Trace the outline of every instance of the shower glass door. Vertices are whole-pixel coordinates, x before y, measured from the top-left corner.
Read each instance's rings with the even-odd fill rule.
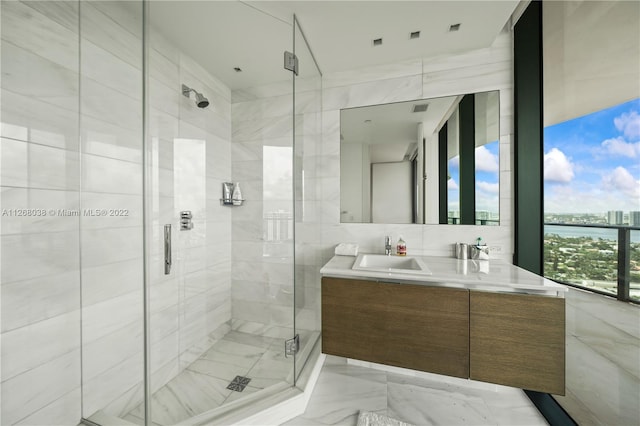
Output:
[[[295,230],[295,303],[294,314],[295,334],[299,336],[299,348],[295,360],[295,376],[297,380],[320,336],[320,280],[319,271],[321,259],[320,253],[321,227],[324,216],[328,210],[322,201],[323,175],[317,160],[321,154],[322,118],[322,75],[298,21],[294,15],[294,53],[298,61],[297,74],[294,74],[294,109],[293,113],[294,129]]]
[[[291,49],[291,26],[241,2],[213,1],[167,1],[147,3],[147,150],[148,166],[145,192],[147,201],[148,320],[149,424],[171,425],[180,423],[215,422],[248,399],[257,401],[263,396],[293,384],[293,358],[284,356],[285,340],[293,336],[293,228],[291,90],[292,74],[282,68],[282,52]],[[223,202],[223,183],[229,183],[242,191],[235,202]],[[140,419],[145,406],[139,404],[129,414]],[[228,34],[244,34],[233,40]],[[255,31],[262,28],[269,37]]]

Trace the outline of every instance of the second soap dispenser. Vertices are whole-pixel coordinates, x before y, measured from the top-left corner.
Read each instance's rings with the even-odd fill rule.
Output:
[[[406,256],[407,252],[407,249],[405,241],[403,240],[402,236],[400,236],[397,243],[397,255],[400,256]]]

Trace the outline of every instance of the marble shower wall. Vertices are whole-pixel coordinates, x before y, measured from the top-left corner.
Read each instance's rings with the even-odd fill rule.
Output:
[[[473,242],[478,237],[482,237],[488,244],[501,246],[502,252],[493,256],[511,262],[513,249],[512,210],[512,158],[511,141],[513,137],[513,113],[512,34],[505,29],[496,39],[491,47],[467,52],[413,60],[370,68],[323,75],[323,132],[317,171],[322,180],[322,203],[320,207],[322,229],[320,265],[332,258],[335,245],[341,242],[357,242],[362,251],[383,252],[384,235],[391,235],[395,241],[401,234],[407,243],[408,253],[419,255],[453,256],[452,244],[456,242]],[[500,90],[500,226],[442,225],[396,225],[340,223],[340,199],[339,195],[340,179],[340,109],[394,102],[486,91]]]
[[[73,424],[101,409],[119,415],[142,400],[143,342],[142,301],[143,266],[142,239],[142,84],[141,3],[129,3],[127,10],[118,2],[2,2],[2,187],[2,209],[54,209],[56,214],[34,217],[2,216],[2,424]],[[218,205],[220,183],[230,178],[230,90],[153,32],[150,59],[150,163],[157,167],[151,174],[150,208],[153,219],[150,225],[152,388],[160,387],[228,329],[230,317],[230,212]],[[174,270],[168,280],[161,272],[161,230],[164,223],[174,224]],[[181,82],[194,87],[210,99],[212,105],[204,111],[180,94]],[[193,210],[195,230],[183,233],[178,230],[178,211]],[[83,210],[120,209],[119,216],[88,216]]]
[[[155,32],[151,33],[150,58],[150,124],[149,133],[153,170],[151,196],[152,209],[150,226],[151,288],[151,336],[152,391],[162,386],[193,362],[230,329],[231,311],[230,297],[231,269],[231,209],[220,204],[222,183],[231,180],[231,92],[222,82]],[[173,267],[170,275],[163,274],[163,226],[171,223],[173,235]],[[197,107],[193,99],[182,96],[181,84],[195,89],[209,99],[211,105],[204,109]],[[181,231],[179,221],[180,211],[192,211],[193,230]]]
[[[232,213],[232,284],[231,289],[232,329],[274,337],[291,337],[293,296],[293,183],[292,179],[293,131],[292,77],[284,71],[284,81],[268,86],[233,92],[232,117],[232,174],[234,182],[240,182],[245,202],[244,206],[234,207]]]
[[[288,338],[292,336],[294,300],[294,273],[296,278],[295,311],[297,328],[303,331],[318,331],[320,327],[320,293],[317,276],[320,259],[316,256],[320,234],[322,201],[321,180],[317,167],[321,145],[321,77],[310,73],[306,78],[296,78],[295,109],[295,120],[293,114],[292,78],[277,83],[233,92],[232,119],[232,173],[234,182],[240,182],[246,202],[243,206],[233,209],[232,308],[232,329],[271,337]],[[296,175],[294,224],[292,176]],[[294,138],[292,124],[295,124],[295,171],[292,162]],[[295,229],[295,266],[293,238],[294,225]]]

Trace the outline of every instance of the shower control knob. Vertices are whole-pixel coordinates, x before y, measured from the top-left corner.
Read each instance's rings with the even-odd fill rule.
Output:
[[[192,217],[192,212],[190,211],[181,211],[180,214],[180,229],[181,231],[190,230],[193,228]]]

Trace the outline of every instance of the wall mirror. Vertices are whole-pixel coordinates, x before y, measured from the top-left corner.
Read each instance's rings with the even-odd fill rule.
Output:
[[[341,110],[341,148],[340,152],[341,164],[341,223],[390,223],[499,225],[499,91],[485,92],[345,109]]]

